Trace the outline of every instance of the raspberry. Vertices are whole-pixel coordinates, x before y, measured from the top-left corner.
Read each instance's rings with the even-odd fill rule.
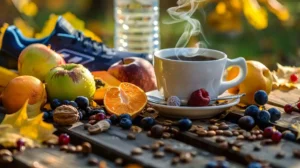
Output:
[[[188,102],[188,105],[191,106],[207,106],[209,104],[210,100],[209,94],[206,90],[202,88],[202,89],[197,90],[192,93],[190,98]]]

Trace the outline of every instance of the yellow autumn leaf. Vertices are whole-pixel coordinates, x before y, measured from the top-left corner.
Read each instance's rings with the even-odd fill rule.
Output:
[[[43,119],[43,113],[40,114],[33,118],[26,120],[20,129],[20,134],[24,135],[25,136],[33,139],[37,139],[38,135],[37,136],[38,132],[38,127],[37,127]]]
[[[38,137],[37,135],[37,141],[42,142],[46,140],[47,140],[52,137],[53,133],[55,130],[54,126],[51,124],[47,123],[43,121],[41,121],[37,128],[38,128],[37,131],[38,131],[37,133]]]
[[[296,129],[294,130],[298,132],[296,140],[297,138],[297,140],[300,139],[300,123],[298,121],[290,126],[294,129]]]
[[[30,17],[31,17],[35,16],[38,12],[38,8],[36,4],[34,2],[30,1],[30,2],[25,3],[20,7],[20,11],[26,15]]]
[[[26,121],[28,119],[27,112],[28,98],[20,110],[13,114],[9,114],[5,115],[5,117],[2,122],[1,124],[8,124],[15,128],[18,128],[19,129]]]
[[[284,21],[288,20],[290,16],[288,9],[279,2],[276,0],[264,0],[264,2],[269,10],[277,16],[279,20]]]
[[[249,23],[257,29],[265,29],[268,25],[267,11],[263,8],[261,7],[257,1],[258,0],[243,0],[243,8],[244,14]]]

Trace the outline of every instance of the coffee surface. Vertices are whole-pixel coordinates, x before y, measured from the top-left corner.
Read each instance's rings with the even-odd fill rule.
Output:
[[[206,61],[217,60],[217,58],[206,56],[199,55],[191,57],[179,55],[180,56],[173,56],[165,57],[168,59],[175,60],[190,61]]]

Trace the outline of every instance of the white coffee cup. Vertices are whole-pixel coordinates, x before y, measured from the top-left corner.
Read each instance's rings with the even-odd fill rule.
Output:
[[[223,93],[228,89],[237,85],[242,82],[245,78],[247,73],[247,68],[245,59],[241,57],[233,59],[228,59],[226,54],[220,51],[210,49],[194,48],[171,48],[169,49],[163,49],[158,51],[154,53],[154,66],[157,82],[158,89],[162,95],[166,98],[173,96],[178,96],[181,100],[185,102],[189,100],[191,93],[199,89],[203,88],[207,90],[211,98],[216,98]],[[171,59],[167,58],[171,56],[175,56],[178,54],[178,50],[186,55],[198,55],[211,57],[216,58],[216,60],[200,61],[187,61]],[[238,66],[240,69],[238,76],[234,79],[230,81],[223,81],[224,70],[231,66]]]

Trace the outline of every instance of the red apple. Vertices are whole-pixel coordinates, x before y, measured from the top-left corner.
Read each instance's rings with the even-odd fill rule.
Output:
[[[136,57],[128,57],[112,65],[108,70],[109,73],[120,81],[123,82],[128,82],[134,84],[138,86],[146,92],[149,91],[153,90],[157,88],[156,79],[154,69],[151,63],[148,61],[144,59]]]

